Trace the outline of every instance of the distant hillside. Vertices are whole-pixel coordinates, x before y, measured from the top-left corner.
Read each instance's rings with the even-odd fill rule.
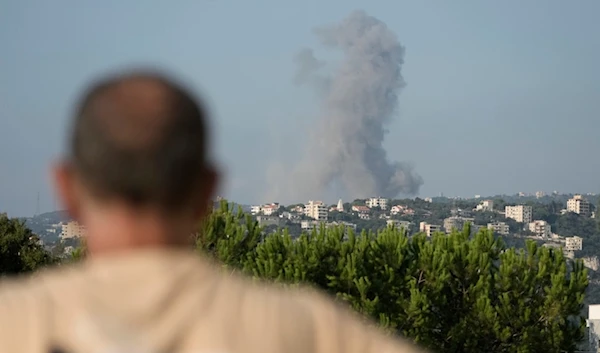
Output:
[[[43,213],[39,215],[33,217],[30,219],[37,221],[42,221],[56,223],[62,222],[70,220],[70,218],[67,213],[66,211],[53,211],[55,212],[51,212]]]
[[[56,227],[56,225],[62,222],[67,222],[71,219],[65,211],[55,211],[41,214],[33,217],[27,218],[25,220],[26,225],[47,244],[56,242],[58,240],[60,233],[60,228]]]

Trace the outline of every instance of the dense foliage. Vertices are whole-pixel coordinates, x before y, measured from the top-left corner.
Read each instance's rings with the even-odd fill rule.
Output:
[[[6,275],[10,275],[33,271],[43,266],[51,264],[55,262],[52,256],[38,243],[39,239],[29,228],[25,226],[24,222],[18,219],[8,218],[6,214],[0,214],[0,276]]]
[[[307,283],[327,291],[366,316],[376,320],[384,327],[411,338],[423,345],[439,352],[572,352],[582,337],[585,324],[580,315],[587,282],[587,272],[579,261],[569,265],[561,253],[529,242],[524,250],[508,248],[488,230],[482,230],[472,237],[468,226],[461,232],[456,231],[449,235],[438,234],[429,239],[423,235],[409,236],[395,228],[386,228],[376,233],[354,234],[341,228],[315,230],[294,240],[285,231],[265,236],[255,222],[241,211],[233,212],[224,202],[203,226],[197,237],[197,247],[229,266],[256,277],[287,283]]]

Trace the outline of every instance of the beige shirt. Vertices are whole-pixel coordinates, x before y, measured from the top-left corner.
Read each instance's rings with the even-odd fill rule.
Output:
[[[177,250],[156,250],[101,257],[76,265],[42,271],[30,278],[9,280],[0,283],[0,352],[50,353],[53,346],[67,353],[223,353],[368,353],[418,352],[411,345],[385,335],[372,327],[366,326],[354,316],[322,295],[307,291],[292,291],[256,284],[241,278],[227,275],[192,252]]]

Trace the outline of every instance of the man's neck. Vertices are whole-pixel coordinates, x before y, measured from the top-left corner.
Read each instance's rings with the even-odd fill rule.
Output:
[[[93,257],[106,254],[156,248],[188,248],[192,246],[191,229],[179,221],[164,216],[157,212],[149,211],[132,210],[123,208],[112,208],[110,209],[96,210],[85,215],[82,221],[86,228],[86,244],[89,255]]]

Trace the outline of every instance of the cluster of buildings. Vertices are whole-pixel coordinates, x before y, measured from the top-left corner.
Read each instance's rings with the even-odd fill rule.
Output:
[[[277,212],[280,208],[280,207],[279,203],[273,203],[269,204],[256,206],[251,206],[251,213],[254,214],[262,214],[268,216],[269,216]]]
[[[300,224],[303,230],[309,229],[322,223],[335,224],[329,220],[329,212],[350,212],[359,219],[368,220],[373,216],[373,209],[384,211],[379,217],[386,220],[388,225],[410,229],[410,222],[393,219],[393,216],[408,215],[414,215],[415,211],[406,205],[394,205],[390,207],[388,198],[373,197],[366,200],[364,205],[353,205],[345,209],[341,199],[337,205],[329,207],[321,201],[309,201],[303,205],[299,205],[287,211],[279,212],[281,206],[277,203],[256,206],[252,206],[251,211],[263,225],[283,225],[287,220]],[[549,223],[544,220],[534,219],[532,205],[515,205],[505,206],[503,210],[496,210],[493,200],[483,200],[471,211],[476,212],[495,212],[524,225],[522,230],[530,232],[533,237],[545,240],[565,240],[553,232]],[[432,224],[420,221],[419,230],[429,236],[436,232],[444,232],[449,233],[454,229],[462,229],[466,223],[472,224],[472,230],[476,231],[483,226],[492,230],[497,234],[506,236],[512,232],[508,223],[500,221],[491,222],[486,225],[475,225],[475,221],[468,211],[454,210],[452,216],[444,219],[443,224]],[[586,216],[592,216],[590,204],[582,195],[576,195],[568,200],[566,209],[562,213],[571,212]],[[535,196],[544,197],[545,193],[539,192]],[[356,228],[356,225],[346,222],[348,226]]]
[[[566,256],[573,259],[576,251],[581,251],[583,247],[583,239],[577,236],[565,237],[559,235],[552,232],[551,225],[544,220],[533,220],[533,206],[525,205],[521,205],[505,206],[504,211],[495,210],[493,200],[483,200],[472,210],[476,212],[495,212],[504,215],[505,218],[513,220],[524,225],[523,230],[530,232],[533,238],[548,241],[547,246],[563,247]],[[420,222],[419,231],[429,236],[436,232],[444,232],[449,233],[454,229],[462,229],[467,222],[472,223],[472,231],[476,231],[483,226],[474,224],[474,218],[460,215],[454,215],[443,220],[443,225]],[[561,211],[562,214],[569,212],[575,213],[580,215],[593,217],[589,201],[581,195],[576,195],[568,200],[566,209]],[[510,234],[511,229],[507,222],[498,221],[487,224],[487,228],[493,230],[496,234],[505,236]],[[540,193],[535,195],[542,198],[545,194]]]
[[[348,206],[346,210],[343,203],[340,199],[337,204],[329,207],[324,202],[320,201],[311,200],[303,205],[298,205],[283,211],[278,203],[274,203],[262,205],[251,206],[251,213],[256,216],[259,223],[266,226],[273,225],[280,226],[288,222],[300,224],[300,229],[305,230],[310,229],[323,224],[330,226],[344,225],[348,227],[356,229],[356,224],[348,222],[340,222],[330,221],[329,216],[330,212],[344,212],[353,214],[357,219],[368,220],[373,216],[373,210],[376,209],[387,212],[380,215],[391,226],[402,227],[408,229],[410,222],[395,220],[391,219],[391,216],[405,215],[412,215],[416,212],[407,206],[399,205],[395,205],[389,208],[389,199],[378,197],[373,197],[366,200],[364,205],[354,205]]]

